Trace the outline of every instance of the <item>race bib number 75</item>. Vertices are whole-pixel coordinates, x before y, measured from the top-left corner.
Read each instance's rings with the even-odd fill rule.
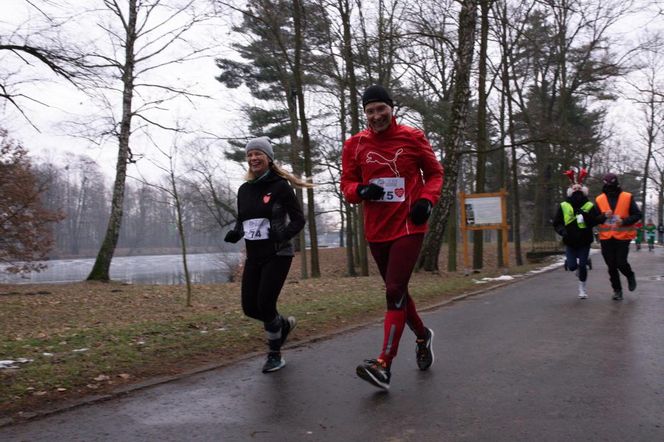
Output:
[[[385,192],[382,198],[375,201],[384,202],[401,202],[405,201],[405,181],[403,177],[391,177],[387,178],[376,178],[369,181],[382,187]]]
[[[247,240],[267,240],[269,235],[270,221],[266,218],[257,218],[243,221],[244,239]]]

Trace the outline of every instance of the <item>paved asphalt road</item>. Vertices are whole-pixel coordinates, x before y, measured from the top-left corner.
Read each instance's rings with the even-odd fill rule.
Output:
[[[431,370],[422,373],[415,366],[413,334],[406,330],[392,373],[392,388],[385,394],[356,377],[354,367],[366,357],[375,357],[383,334],[379,324],[284,351],[289,364],[279,372],[261,375],[262,358],[248,359],[237,364],[133,393],[127,396],[16,425],[0,428],[0,441],[480,441],[664,441],[664,249],[658,248],[655,253],[631,251],[630,259],[637,271],[638,288],[621,302],[612,301],[606,269],[599,254],[594,255],[595,269],[589,273],[589,300],[577,300],[574,275],[559,268],[423,314],[426,323],[436,331],[434,345],[436,360]]]

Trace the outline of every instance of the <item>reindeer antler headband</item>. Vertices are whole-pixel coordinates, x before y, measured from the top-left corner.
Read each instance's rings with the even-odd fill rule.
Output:
[[[588,174],[587,170],[585,168],[581,168],[577,174],[576,178],[575,179],[575,174],[573,170],[571,169],[564,172],[562,173],[568,177],[572,184],[577,184],[582,185],[584,180]]]

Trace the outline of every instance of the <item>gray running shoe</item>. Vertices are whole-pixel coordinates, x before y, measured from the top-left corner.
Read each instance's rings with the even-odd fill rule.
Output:
[[[613,292],[615,293],[614,294],[612,298],[614,300],[619,301],[623,300],[623,295],[622,290],[617,290]]]
[[[286,365],[286,361],[282,358],[280,352],[269,352],[265,363],[262,370],[263,373],[267,373],[276,371],[282,368]]]
[[[417,346],[416,351],[416,356],[417,364],[420,370],[426,370],[433,364],[434,360],[434,354],[432,348],[432,343],[434,336],[434,332],[430,328],[426,328],[427,333],[427,337],[423,339],[416,339]]]

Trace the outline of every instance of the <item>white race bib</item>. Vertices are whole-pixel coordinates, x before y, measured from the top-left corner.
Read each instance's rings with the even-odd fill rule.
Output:
[[[405,201],[405,181],[403,177],[391,177],[387,178],[376,178],[369,181],[384,188],[385,193],[382,198],[375,201],[384,202],[401,202]]]
[[[265,218],[257,218],[243,221],[244,237],[245,240],[267,240],[269,235],[270,223],[269,219]]]
[[[578,224],[583,224],[585,222],[582,214],[577,214],[577,215],[576,219]]]

